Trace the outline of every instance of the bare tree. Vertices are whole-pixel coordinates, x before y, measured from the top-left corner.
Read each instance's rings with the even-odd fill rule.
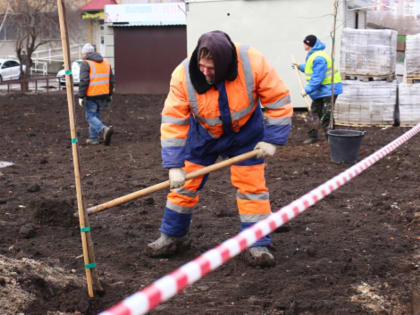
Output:
[[[32,59],[32,55],[37,48],[59,38],[59,25],[56,0],[8,0],[10,8],[9,19],[12,19],[17,35],[16,44],[16,55],[20,62],[21,68],[22,79],[29,77],[30,69],[33,64]],[[23,84],[21,89],[25,91],[27,87]],[[21,65],[25,65],[25,71]]]
[[[1,33],[4,27],[7,20],[8,15],[10,12],[10,6],[7,2],[7,4],[1,3],[1,10],[3,11],[4,9],[4,13],[2,11],[1,15],[2,16],[1,20],[0,29],[0,33]]]
[[[8,15],[10,11],[10,7],[7,3],[7,7],[4,14],[1,15],[3,15],[2,20],[0,26],[0,33],[3,28],[7,19]]]

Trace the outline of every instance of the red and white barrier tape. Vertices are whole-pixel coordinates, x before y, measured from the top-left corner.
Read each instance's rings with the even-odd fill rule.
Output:
[[[143,314],[149,311],[161,303],[171,298],[184,288],[200,279],[205,275],[240,253],[261,238],[267,235],[325,197],[338,188],[346,183],[408,140],[420,131],[420,124],[417,125],[387,145],[318,187],[274,213],[265,219],[257,223],[233,237],[227,240],[218,246],[206,252],[197,258],[151,284],[144,289],[130,296],[111,308],[98,315],[128,315]]]

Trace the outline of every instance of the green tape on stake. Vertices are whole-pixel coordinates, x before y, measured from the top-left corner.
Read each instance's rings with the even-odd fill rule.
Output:
[[[70,141],[73,143],[77,143],[78,142],[78,138],[74,138]]]
[[[91,269],[96,268],[96,263],[90,263],[92,264],[87,264],[85,265],[85,269]]]
[[[72,73],[72,71],[70,70],[66,70],[65,73],[67,75],[71,75]]]
[[[90,227],[83,227],[85,228],[81,228],[81,232],[86,232],[90,231]]]

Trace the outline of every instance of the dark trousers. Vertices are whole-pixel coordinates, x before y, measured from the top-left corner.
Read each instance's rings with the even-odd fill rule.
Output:
[[[318,131],[319,127],[322,127],[326,136],[329,129],[330,120],[331,118],[331,96],[326,96],[328,97],[324,97],[317,99],[313,100],[311,106],[311,110],[314,122],[312,127],[308,132],[308,136],[312,138],[319,138]],[[334,104],[337,97],[335,94],[334,99]]]

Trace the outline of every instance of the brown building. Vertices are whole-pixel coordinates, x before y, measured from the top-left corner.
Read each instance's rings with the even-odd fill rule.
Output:
[[[112,30],[115,77],[116,82],[115,87],[117,93],[132,94],[164,94],[168,92],[171,73],[174,69],[187,55],[185,3],[151,3],[147,4],[134,4],[105,6],[105,32]],[[105,36],[105,45],[109,51],[112,43],[107,44],[107,36]],[[110,57],[113,53],[107,53]]]

